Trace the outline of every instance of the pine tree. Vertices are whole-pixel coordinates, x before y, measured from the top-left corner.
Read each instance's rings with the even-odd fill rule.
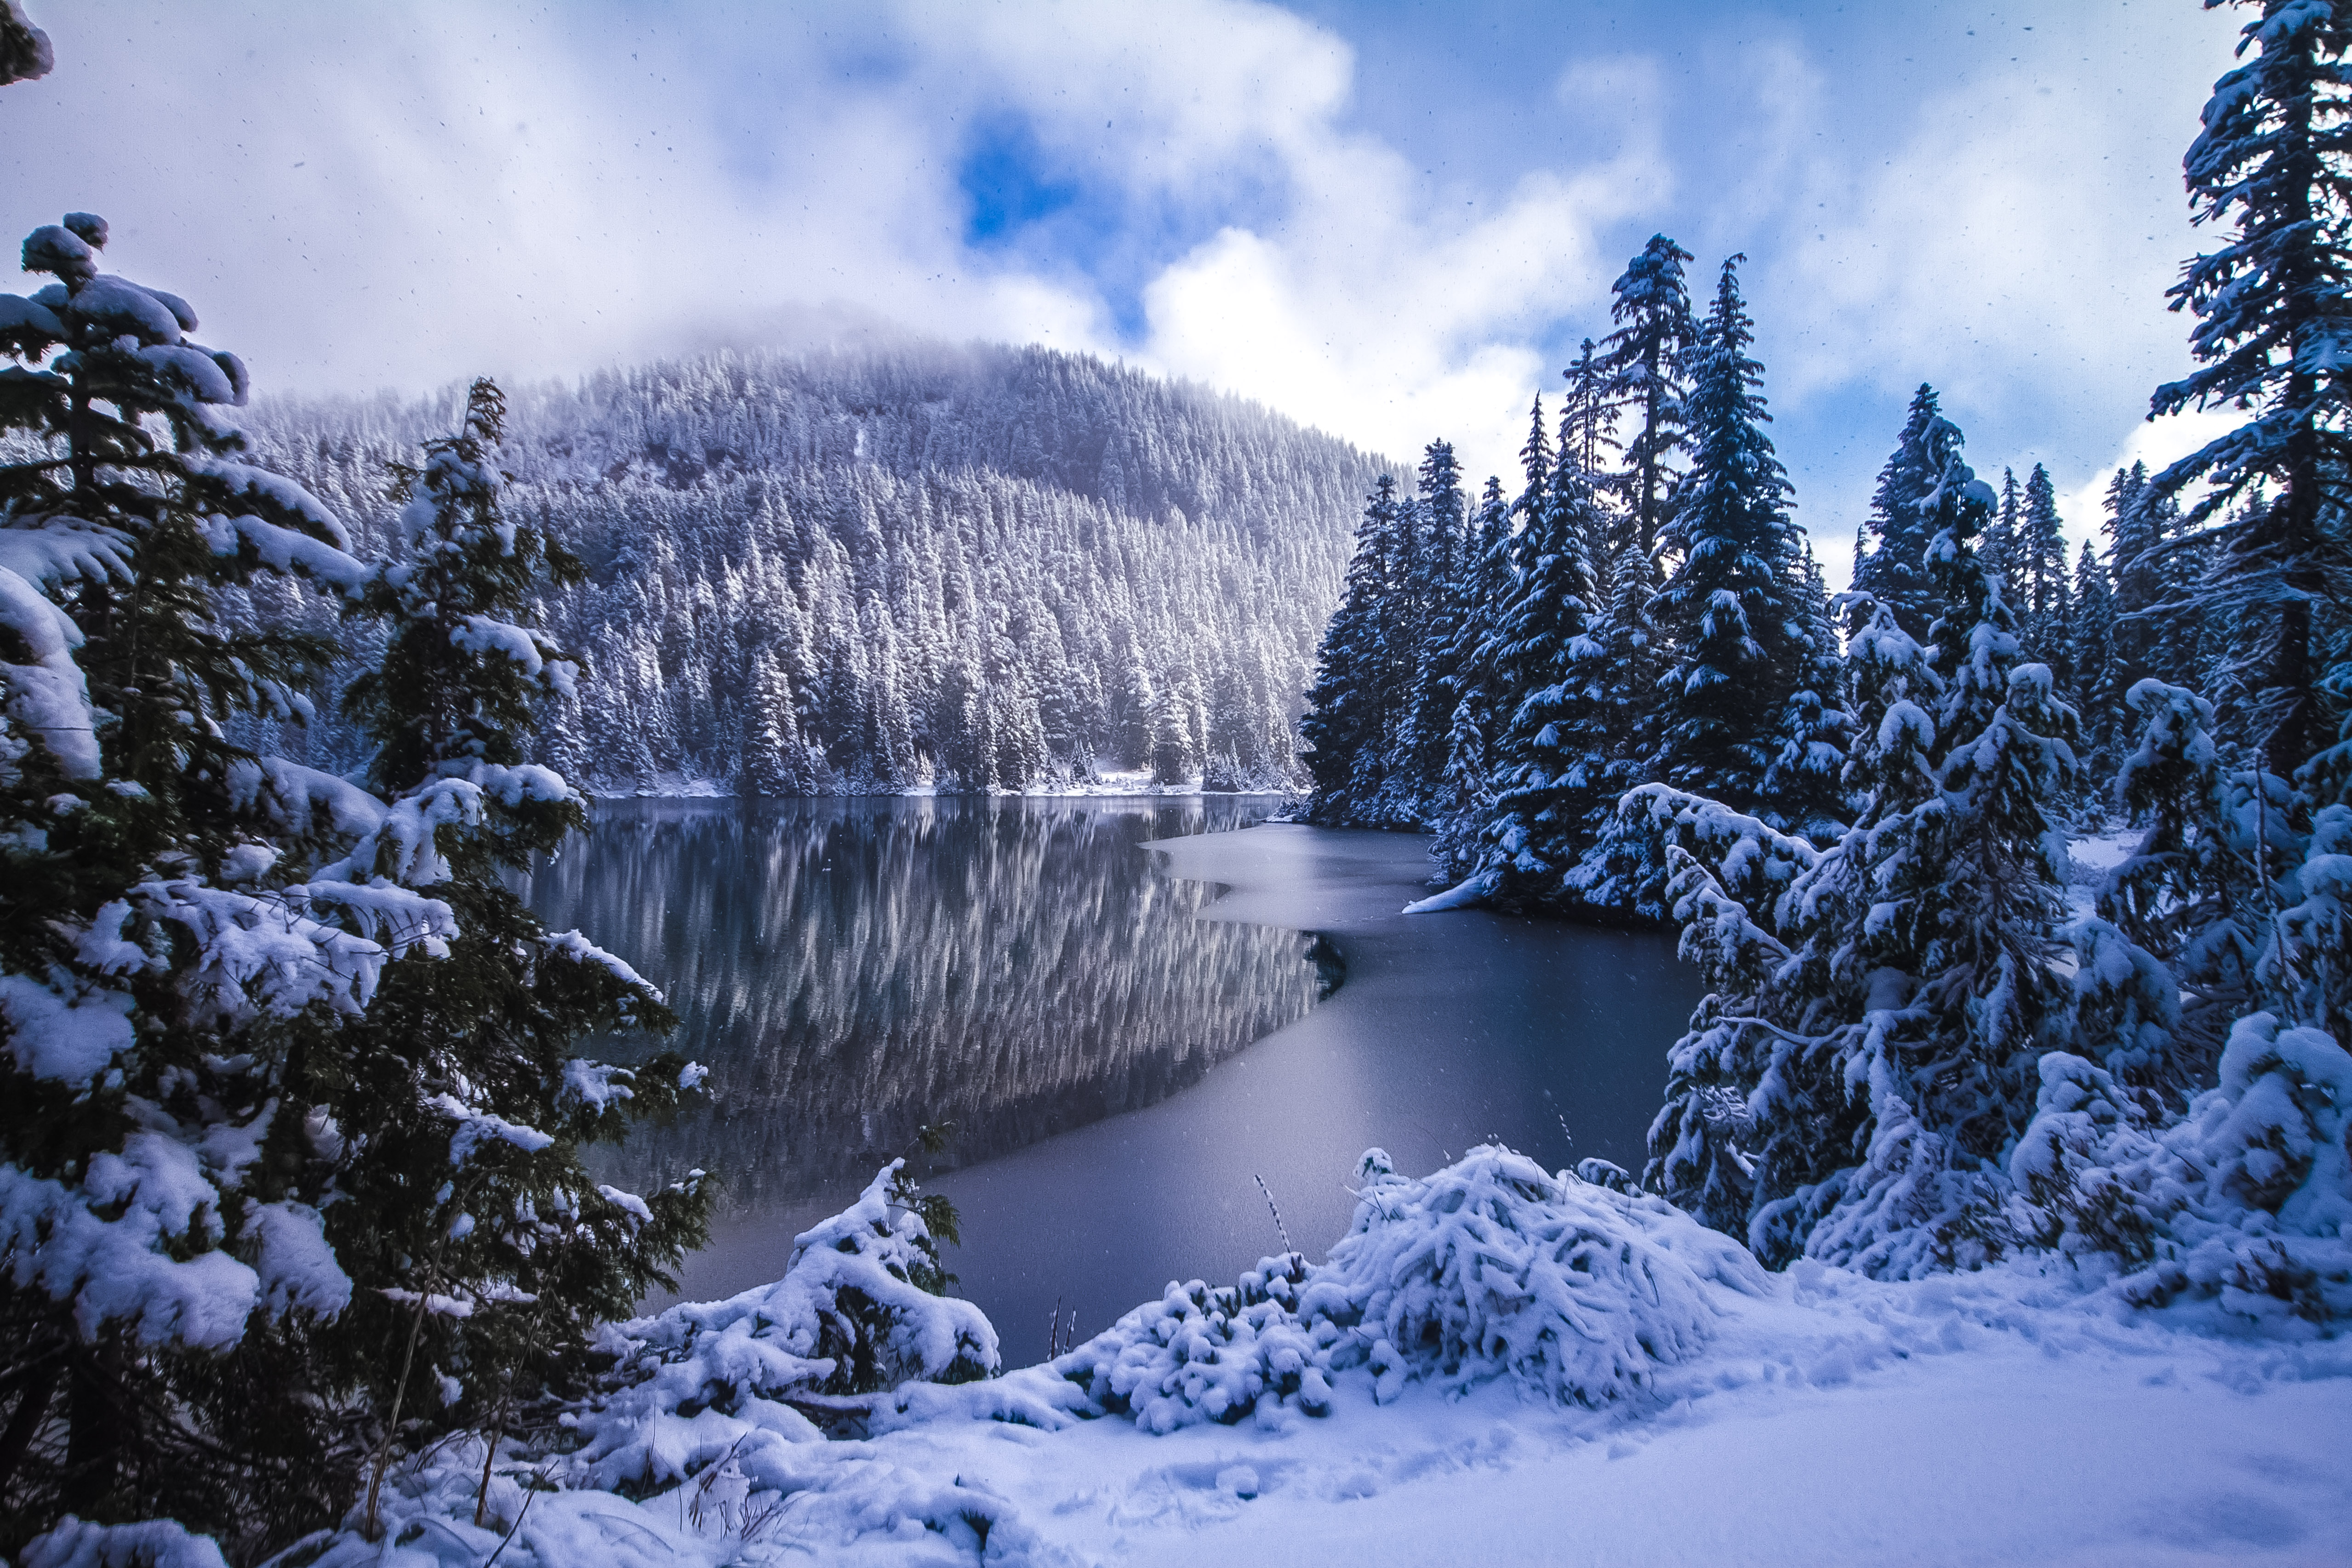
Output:
[[[2005,595],[2013,600],[2021,600],[2017,570],[2021,532],[2021,491],[2012,468],[2004,467],[1999,509],[1989,529],[1981,554],[1988,569],[2001,576]]]
[[[332,1113],[326,1132],[338,1141],[327,1236],[358,1291],[331,1332],[319,1331],[320,1398],[356,1385],[394,1435],[415,1441],[483,1421],[494,1403],[580,1385],[582,1361],[598,1324],[625,1318],[703,1236],[709,1198],[694,1172],[645,1199],[596,1183],[581,1161],[585,1145],[621,1138],[633,1119],[667,1113],[701,1071],[672,1053],[625,1070],[574,1057],[574,1044],[591,1034],[668,1027],[675,1021],[653,988],[576,932],[547,933],[507,880],[585,823],[584,801],[561,777],[528,759],[526,747],[548,702],[572,690],[579,667],[542,634],[514,622],[546,584],[577,574],[578,564],[529,520],[506,512],[497,459],[504,401],[491,382],[472,386],[457,434],[428,443],[421,466],[400,473],[404,557],[378,570],[361,607],[391,624],[383,664],[348,687],[345,701],[377,747],[369,779],[394,805],[370,856],[355,854],[353,874],[429,892],[457,916],[446,958],[393,966],[365,1017],[310,1042],[287,1089]],[[431,1365],[463,1390],[430,1416],[416,1385]]]
[[[2214,609],[2241,622],[2242,638],[2231,652],[2247,692],[2244,733],[2263,749],[2270,772],[2286,777],[2334,738],[2315,609],[2352,570],[2340,485],[2352,454],[2352,371],[2336,347],[2352,334],[2352,248],[2345,215],[2352,207],[2352,79],[2344,59],[2352,37],[2352,7],[2331,0],[2263,0],[2242,31],[2239,55],[2253,57],[2219,80],[2183,164],[2195,220],[2231,225],[2226,244],[2190,261],[2168,297],[2198,319],[2189,341],[2200,370],[2155,392],[2150,414],[2226,405],[2253,411],[2243,423],[2156,476],[2150,485],[2168,496],[2200,479],[2209,487],[2189,516],[2201,523],[2252,498],[2215,528]]]
[[[1394,540],[1395,484],[1384,474],[1368,501],[1347,575],[1344,595],[1326,631],[1299,734],[1314,785],[1308,813],[1315,821],[1346,825],[1372,806],[1385,777],[1384,751],[1392,715],[1386,655],[1381,638],[1383,608],[1389,591],[1390,566],[1385,555]]]
[[[352,1318],[358,1270],[329,1244],[345,1207],[333,1130],[348,1114],[345,1074],[320,1069],[400,971],[441,964],[459,929],[451,901],[372,875],[376,844],[395,831],[429,859],[434,829],[346,783],[232,740],[305,719],[331,643],[269,626],[243,608],[247,590],[296,577],[348,600],[370,584],[337,518],[299,485],[247,463],[248,440],[213,411],[246,401],[244,366],[190,340],[197,319],[184,299],[97,270],[108,225],[80,213],[26,239],[25,263],[58,279],[29,298],[0,296],[0,340],[17,360],[0,413],[20,459],[0,467],[0,1014],[11,1080],[0,1103],[0,1204],[12,1268],[0,1282],[10,1415],[0,1446],[0,1487],[10,1505],[0,1550],[65,1511],[100,1521],[162,1514],[230,1532],[239,1551],[295,1532],[345,1506],[353,1449],[340,1408],[314,1401],[320,1341]]]
[[[1685,440],[1685,355],[1697,334],[1682,271],[1693,256],[1664,235],[1656,235],[1612,285],[1612,317],[1618,329],[1607,338],[1601,363],[1606,404],[1629,409],[1638,423],[1624,450],[1624,466],[1614,481],[1620,513],[1619,537],[1612,540],[1612,558],[1630,543],[1654,558],[1670,512],[1676,471],[1673,463]]]
[[[1925,555],[1932,532],[1922,507],[1938,483],[1941,469],[1927,440],[1940,417],[1937,393],[1924,382],[1915,395],[1895,451],[1882,469],[1864,526],[1876,542],[1865,559],[1859,542],[1853,589],[1893,608],[1897,622],[1916,640],[1925,638],[1930,615]]]
[[[1449,880],[1460,880],[1474,869],[1491,808],[1494,754],[1499,729],[1497,711],[1511,696],[1499,657],[1501,618],[1512,581],[1511,507],[1504,498],[1499,477],[1489,476],[1473,517],[1459,599],[1461,606],[1451,662],[1455,705],[1437,812],[1438,835],[1433,852]]]
[[[1737,255],[1723,264],[1717,298],[1691,356],[1691,389],[1685,403],[1693,457],[1660,544],[1676,566],[1650,609],[1670,644],[1673,662],[1662,684],[1656,776],[1670,785],[1779,820],[1764,801],[1764,781],[1778,752],[1774,730],[1799,680],[1809,642],[1801,596],[1800,534],[1787,513],[1791,488],[1762,426],[1769,418],[1760,392],[1763,366],[1748,355],[1754,330],[1737,286]]]
[[[238,591],[278,576],[348,595],[366,580],[340,522],[300,486],[246,463],[247,441],[214,411],[246,402],[244,366],[190,340],[197,318],[178,297],[98,271],[108,225],[75,213],[26,238],[24,265],[58,279],[28,298],[0,295],[0,344],[15,360],[0,405],[9,459],[0,471],[0,1023],[8,1083],[0,1099],[0,1385],[12,1398],[0,1455],[1,1552],[64,1512],[109,1521],[163,1512],[216,1527],[283,1500],[245,1433],[191,1404],[180,1388],[257,1333],[342,1308],[352,1287],[328,1250],[283,1078],[298,1031],[362,1009],[395,953],[436,949],[452,929],[446,907],[394,888],[350,898],[308,881],[382,805],[346,785],[231,741],[230,734],[301,719],[332,645],[239,616]]]
[[[2045,467],[2037,462],[2026,484],[2015,549],[2014,571],[2008,577],[2006,593],[2020,618],[2021,648],[2028,656],[2051,664],[2066,685],[2070,612],[2069,578],[2062,525],[2056,509],[2054,486]]]
[[[1611,509],[1605,476],[1613,456],[1622,449],[1613,432],[1621,411],[1608,366],[1598,358],[1595,342],[1589,339],[1582,341],[1577,361],[1562,371],[1568,383],[1559,418],[1560,461],[1574,461],[1590,478],[1595,495],[1591,517],[1596,532],[1584,542],[1594,570],[1596,590],[1605,597],[1609,591],[1608,565],[1616,549],[1619,528]]]
[[[1783,706],[1773,735],[1774,757],[1763,781],[1766,818],[1820,844],[1841,833],[1852,812],[1843,780],[1853,729],[1853,716],[1844,709],[1842,646],[1820,567],[1807,545],[1802,559],[1802,591],[1799,602],[1804,640],[1795,653],[1797,679]]]
[[[2082,716],[2085,750],[2084,773],[2091,779],[2112,779],[2117,763],[2126,687],[2120,685],[2115,601],[2106,569],[2093,543],[2086,539],[2081,548],[2076,567],[2068,662],[2073,674],[2073,703]]]
[[[1603,758],[1595,724],[1601,715],[1588,686],[1595,651],[1585,635],[1593,596],[1592,572],[1584,550],[1595,502],[1590,479],[1571,460],[1552,465],[1539,494],[1523,497],[1525,524],[1516,541],[1516,567],[1493,646],[1511,703],[1495,748],[1494,808],[1481,864],[1494,878],[1489,891],[1513,904],[1565,902],[1567,874],[1590,844],[1607,803],[1597,795],[1594,770]]]
[[[1410,688],[1410,710],[1405,744],[1412,797],[1400,814],[1429,820],[1438,809],[1460,695],[1455,678],[1460,631],[1465,620],[1464,570],[1470,558],[1465,535],[1467,517],[1458,464],[1450,442],[1430,442],[1417,475],[1424,532],[1421,554],[1424,618]]]
[[[1934,615],[1927,646],[1912,640],[1883,601],[1853,641],[1853,685],[1863,724],[1850,779],[1870,796],[1856,825],[1825,852],[1661,785],[1634,792],[1624,811],[1685,827],[1670,855],[1685,947],[1716,989],[1673,1054],[1668,1106],[1652,1133],[1652,1176],[1670,1197],[1706,1205],[1715,1224],[1743,1208],[1749,1245],[1776,1264],[1803,1253],[1882,1274],[1905,1275],[1997,1257],[2021,1241],[2006,1218],[2006,1159],[2036,1111],[2039,1059],[2074,1036],[2073,995],[2053,963],[2061,907],[2056,812],[2073,780],[2073,714],[2054,698],[2046,667],[2018,662],[2014,620],[1975,549],[1997,499],[1960,462],[1958,431],[1937,418],[1920,431],[1919,449],[1939,467],[1923,513],[1937,527],[1924,559]]]

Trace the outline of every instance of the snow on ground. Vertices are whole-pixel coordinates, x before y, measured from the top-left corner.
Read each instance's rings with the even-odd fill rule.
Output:
[[[1251,1563],[1642,1564],[2026,1563],[2055,1564],[2332,1563],[2352,1562],[2352,1469],[2341,1461],[2352,1422],[2352,1346],[2233,1345],[2147,1322],[2121,1323],[2078,1302],[2034,1307],[2035,1282],[1994,1276],[1888,1287],[1822,1269],[1778,1278],[1762,1301],[1730,1295],[1716,1350],[1663,1380],[1661,1405],[1639,1411],[1565,1411],[1525,1400],[1507,1379],[1463,1392],[1423,1385],[1377,1408],[1367,1373],[1341,1374],[1329,1417],[1192,1428],[1160,1438],[1109,1418],[1052,1435],[1015,1427],[924,1427],[874,1444],[895,1462],[998,1493],[1070,1562],[1142,1564]],[[929,1562],[879,1542],[842,1562]]]
[[[1297,1563],[1406,1568],[1425,1564],[2048,1564],[2076,1568],[2352,1563],[2352,1343],[2255,1343],[2209,1336],[2195,1320],[2126,1313],[2077,1281],[2010,1270],[1890,1285],[1803,1262],[1763,1284],[1709,1286],[1716,1323],[1703,1353],[1655,1369],[1646,1392],[1591,1409],[1529,1396],[1510,1375],[1412,1382],[1381,1403],[1370,1366],[1336,1373],[1323,1418],[1265,1402],[1235,1425],[1195,1424],[1160,1437],[1118,1414],[1074,1421],[1070,1360],[918,1397],[900,1428],[866,1440],[792,1444],[790,1492],[761,1489],[720,1510],[692,1481],[637,1503],[594,1490],[540,1493],[506,1552],[512,1563],[829,1563],[856,1568],[958,1564],[1107,1565]],[[477,1564],[501,1535],[470,1527],[478,1452],[455,1454],[439,1473],[444,1498],[395,1503],[393,1552],[347,1538],[322,1563]],[[972,1417],[1018,1408],[1038,1425]],[[522,1495],[509,1487],[492,1510],[511,1516]]]
[[[2131,856],[2145,835],[2145,830],[2126,826],[2073,840],[2068,848],[2069,873],[2066,894],[2069,912],[2079,918],[2095,914],[2095,900],[2107,875]]]

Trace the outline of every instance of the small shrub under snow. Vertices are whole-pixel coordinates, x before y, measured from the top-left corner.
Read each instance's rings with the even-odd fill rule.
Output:
[[[2197,1096],[2179,1123],[2159,1129],[2148,1125],[2132,1097],[2101,1069],[2079,1057],[2054,1052],[2043,1057],[2038,1113],[2012,1156],[2011,1170],[2032,1202],[2046,1243],[2078,1258],[2110,1258],[2122,1271],[2121,1291],[2137,1305],[2165,1305],[2180,1300],[2213,1302],[2233,1323],[2277,1333],[2352,1315],[2352,1058],[2321,1029],[2285,1026],[2268,1013],[2239,1019],[2221,1059],[2218,1086]]]
[[[1559,1402],[1597,1406],[1640,1395],[1656,1367],[1683,1361],[1700,1348],[1720,1312],[1719,1292],[1764,1293],[1766,1275],[1745,1249],[1659,1199],[1548,1172],[1520,1155],[1489,1145],[1424,1179],[1399,1177],[1381,1151],[1369,1152],[1358,1172],[1364,1181],[1352,1227],[1321,1265],[1307,1267],[1297,1253],[1264,1260],[1230,1289],[1180,1285],[1053,1364],[1101,1410],[1125,1412],[1155,1433],[1208,1421],[1236,1422],[1265,1401],[1316,1416],[1327,1412],[1333,1373],[1360,1364],[1373,1375],[1377,1397],[1392,1398],[1409,1378],[1510,1376],[1529,1392]]]
[[[759,1431],[801,1441],[819,1435],[794,1401],[877,1392],[912,1382],[955,1384],[986,1377],[999,1368],[998,1336],[976,1305],[934,1292],[941,1279],[935,1244],[894,1160],[848,1209],[796,1237],[783,1279],[719,1302],[685,1303],[609,1332],[607,1346],[618,1358],[611,1394],[571,1419],[586,1440],[569,1466],[579,1484],[646,1492],[669,1485]]]

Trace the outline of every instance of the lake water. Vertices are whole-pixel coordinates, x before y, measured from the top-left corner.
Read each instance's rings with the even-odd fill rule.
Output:
[[[1477,1141],[1498,1138],[1555,1166],[1594,1155],[1635,1166],[1663,1087],[1664,1055],[1696,997],[1666,937],[1468,912],[1403,917],[1428,871],[1423,839],[1266,823],[1271,798],[606,802],[586,840],[536,873],[529,895],[555,929],[577,925],[662,986],[684,1023],[670,1043],[713,1068],[708,1102],[597,1161],[604,1179],[646,1186],[698,1164],[725,1178],[712,1242],[686,1264],[684,1294],[722,1296],[780,1275],[794,1233],[841,1207],[890,1155],[904,1152],[963,1215],[963,1244],[947,1260],[999,1329],[1009,1365],[1042,1357],[1055,1308],[1090,1334],[1174,1279],[1225,1279],[1289,1240],[1316,1257],[1346,1228],[1356,1155],[1378,1144],[1406,1171],[1428,1170]],[[915,1149],[915,1126],[947,1119],[957,1133],[941,1155]]]

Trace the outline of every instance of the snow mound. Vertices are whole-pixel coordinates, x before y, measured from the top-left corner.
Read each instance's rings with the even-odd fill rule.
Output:
[[[1506,1147],[1481,1145],[1454,1164],[1417,1181],[1396,1176],[1381,1151],[1368,1152],[1358,1171],[1365,1182],[1351,1228],[1301,1294],[1303,1311],[1353,1328],[1359,1341],[1370,1338],[1370,1363],[1384,1386],[1395,1385],[1381,1364],[1418,1375],[1471,1376],[1507,1373],[1524,1387],[1559,1402],[1598,1406],[1640,1392],[1656,1366],[1685,1361],[1700,1348],[1723,1309],[1722,1292],[1760,1297],[1769,1293],[1766,1273],[1745,1249],[1654,1196],[1620,1192],[1542,1167]]]
[[[1264,1260],[1229,1290],[1178,1284],[1053,1365],[1104,1412],[1123,1412],[1157,1434],[1203,1422],[1236,1422],[1266,1401],[1318,1416],[1328,1411],[1333,1374],[1362,1365],[1383,1403],[1415,1377],[1476,1381],[1507,1375],[1527,1391],[1559,1403],[1600,1406],[1644,1394],[1657,1369],[1696,1354],[1726,1310],[1725,1295],[1768,1296],[1767,1274],[1745,1249],[1660,1199],[1551,1173],[1508,1149],[1486,1145],[1424,1179],[1397,1176],[1383,1151],[1369,1151],[1359,1166],[1364,1184],[1352,1226],[1324,1263],[1309,1269],[1297,1254]]]
[[[2288,1026],[2267,1012],[2238,1019],[2224,1051],[2216,1087],[2197,1096],[2183,1119],[2167,1128],[2151,1127],[2135,1099],[2094,1062],[2059,1051],[2043,1057],[2038,1113],[2011,1161],[2047,1245],[2077,1259],[2104,1256],[2118,1270],[2121,1294],[2137,1306],[2200,1305],[2225,1331],[2303,1337],[2352,1314],[2352,1058],[2320,1029]]]
[[[1144,1429],[1160,1435],[1206,1422],[1236,1422],[1267,1400],[1318,1416],[1329,1413],[1333,1353],[1348,1344],[1346,1333],[1333,1323],[1300,1315],[1299,1288],[1312,1276],[1301,1254],[1263,1260],[1231,1288],[1211,1289],[1201,1281],[1170,1284],[1160,1301],[1137,1307],[1103,1333],[1051,1364],[1066,1379],[1084,1386],[1097,1412],[1128,1414]]]
[[[784,1278],[718,1302],[685,1303],[612,1330],[605,1347],[618,1357],[610,1393],[566,1419],[585,1439],[566,1465],[571,1483],[646,1494],[769,1436],[788,1442],[812,1441],[822,1435],[804,1412],[847,1409],[849,1398],[918,1382],[958,1384],[987,1377],[999,1369],[998,1336],[978,1307],[926,1288],[940,1283],[935,1246],[901,1176],[902,1160],[883,1167],[850,1208],[796,1237]]]
[[[68,1515],[52,1530],[28,1542],[19,1559],[21,1568],[225,1568],[225,1560],[213,1539],[191,1534],[176,1521],[160,1520],[124,1525],[101,1525]]]

